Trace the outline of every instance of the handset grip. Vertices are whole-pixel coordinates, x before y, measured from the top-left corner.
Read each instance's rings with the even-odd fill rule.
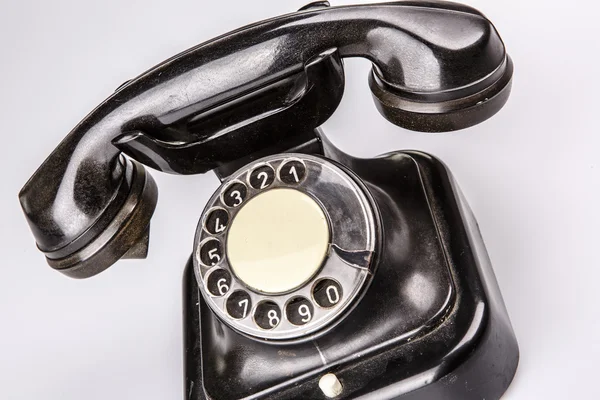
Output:
[[[508,95],[512,70],[502,42],[492,24],[479,11],[450,2],[407,2],[310,9],[255,23],[194,47],[164,62],[125,84],[81,121],[54,151],[23,188],[19,198],[38,245],[53,266],[68,274],[84,277],[101,271],[123,256],[142,256],[147,242],[146,230],[156,202],[156,189],[150,176],[144,173],[141,165],[120,156],[122,151],[142,162],[161,157],[160,148],[193,148],[183,154],[192,173],[208,171],[276,141],[322,124],[335,110],[343,88],[343,72],[337,59],[345,57],[365,57],[374,63],[370,84],[378,107],[384,116],[400,126],[427,131],[453,130],[474,124],[488,117],[500,108]],[[328,68],[321,68],[337,77],[331,90],[310,85],[307,66],[318,56],[326,55]],[[335,92],[325,110],[294,113],[297,96],[306,96],[316,90],[326,93]],[[244,111],[242,119],[230,109],[241,105]],[[153,144],[151,156],[144,154],[148,141]],[[310,119],[292,116],[312,114]],[[450,122],[443,117],[447,114],[454,115]],[[160,162],[152,165],[160,170]]]

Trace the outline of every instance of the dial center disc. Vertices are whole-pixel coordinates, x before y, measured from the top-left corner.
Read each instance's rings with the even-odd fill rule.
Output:
[[[235,275],[248,286],[260,292],[271,294],[285,293],[303,285],[319,270],[326,256],[330,240],[330,234],[327,218],[318,203],[309,196],[297,190],[291,189],[275,189],[261,193],[244,204],[231,223],[227,239],[227,254],[230,265]]]

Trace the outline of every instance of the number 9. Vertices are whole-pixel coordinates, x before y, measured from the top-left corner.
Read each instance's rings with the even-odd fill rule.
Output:
[[[298,313],[303,317],[305,317],[300,320],[303,322],[309,322],[312,317],[309,307],[305,304],[302,304],[298,309]]]

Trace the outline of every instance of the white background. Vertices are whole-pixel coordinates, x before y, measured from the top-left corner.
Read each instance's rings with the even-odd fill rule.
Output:
[[[304,1],[105,0],[96,2],[76,0],[0,0],[0,120],[2,136],[0,207],[1,276],[0,281],[0,399],[183,399],[181,292],[181,274],[191,248],[197,217],[218,183],[214,175],[182,177],[153,173],[160,189],[159,202],[152,224],[149,259],[121,262],[95,278],[82,281],[69,279],[50,269],[35,245],[18,203],[17,192],[36,168],[76,123],[123,82],[173,54],[239,26],[300,8]],[[346,94],[338,111],[325,125],[325,131],[343,149],[357,156],[371,156],[397,149],[420,149],[436,155],[449,164],[478,218],[520,345],[522,359],[514,382],[504,399],[600,399],[597,361],[600,356],[599,268],[600,180],[599,149],[599,23],[594,1],[468,1],[494,21],[515,63],[513,93],[506,107],[489,122],[453,134],[429,135],[405,131],[385,121],[374,108],[367,84],[368,61],[346,61],[347,79]]]

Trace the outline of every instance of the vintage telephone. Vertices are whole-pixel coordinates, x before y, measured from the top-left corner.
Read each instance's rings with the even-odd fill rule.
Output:
[[[18,197],[39,247],[52,267],[71,277],[86,278],[103,271],[121,258],[145,258],[148,249],[149,223],[157,201],[157,187],[143,165],[176,175],[215,172],[222,182],[200,217],[191,257],[184,278],[186,399],[498,399],[510,384],[518,363],[517,343],[473,215],[446,167],[431,155],[412,151],[398,151],[370,159],[356,159],[333,146],[319,128],[338,107],[344,88],[343,57],[365,57],[374,64],[368,80],[378,110],[389,122],[413,130],[427,132],[453,131],[480,123],[499,111],[509,96],[513,67],[495,27],[478,11],[460,4],[432,1],[410,1],[330,8],[327,2],[311,3],[300,11],[246,26],[179,54],[126,83],[78,124],[24,186]]]

